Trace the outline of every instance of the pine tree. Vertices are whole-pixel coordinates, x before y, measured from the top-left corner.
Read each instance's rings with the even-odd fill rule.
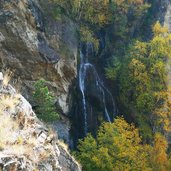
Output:
[[[37,106],[36,105],[35,111],[38,117],[44,121],[49,122],[49,121],[53,121],[59,118],[59,116],[57,112],[56,111],[54,103],[54,98],[50,93],[48,87],[45,85],[46,81],[42,79],[40,80],[38,80],[34,85],[35,90],[33,94],[33,98]]]

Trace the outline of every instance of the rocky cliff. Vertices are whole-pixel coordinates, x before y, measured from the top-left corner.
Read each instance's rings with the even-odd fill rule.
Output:
[[[17,79],[15,80],[21,89],[24,95],[27,99],[31,100],[32,83],[36,80],[43,78],[47,80],[50,87],[54,94],[57,98],[57,103],[63,113],[67,114],[69,109],[69,105],[68,101],[69,97],[69,90],[73,80],[77,74],[77,46],[76,31],[75,26],[71,20],[64,18],[56,20],[52,17],[54,16],[48,14],[48,10],[51,10],[48,1],[41,3],[41,1],[33,0],[1,0],[0,3],[0,68],[4,71],[7,67],[11,70],[15,71],[15,76]],[[43,4],[44,6],[39,5]]]
[[[42,123],[38,120],[35,114],[32,110],[32,107],[22,95],[18,94],[12,86],[8,85],[7,77],[3,77],[2,73],[0,73],[0,102],[1,100],[0,109],[0,120],[3,121],[0,125],[0,170],[7,171],[16,171],[20,170],[27,171],[39,170],[56,171],[80,171],[81,169],[79,165],[75,160],[69,153],[63,144],[58,139],[50,128],[48,128]]]

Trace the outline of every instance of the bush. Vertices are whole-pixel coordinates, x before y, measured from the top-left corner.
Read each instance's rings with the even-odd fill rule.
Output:
[[[46,81],[42,79],[40,80],[38,80],[34,85],[35,90],[33,94],[33,98],[36,103],[37,107],[36,105],[35,111],[38,117],[44,121],[48,122],[53,121],[59,118],[59,116],[57,112],[56,111],[54,103],[54,98],[50,93],[48,87],[44,84],[46,84]]]

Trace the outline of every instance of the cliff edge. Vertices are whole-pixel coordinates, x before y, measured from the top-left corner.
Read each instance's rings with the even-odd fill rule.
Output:
[[[73,157],[69,153],[62,143],[58,139],[57,137],[50,128],[48,128],[40,121],[38,119],[33,111],[31,106],[23,96],[16,92],[16,91],[12,86],[8,84],[8,77],[0,73],[0,118],[1,122],[0,129],[0,170],[7,171],[16,171],[20,170],[27,171],[39,170],[52,171],[82,171],[79,165]]]

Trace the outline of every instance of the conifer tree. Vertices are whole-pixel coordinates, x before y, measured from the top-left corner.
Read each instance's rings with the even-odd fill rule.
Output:
[[[59,117],[58,113],[56,111],[54,103],[54,98],[50,93],[48,87],[45,85],[46,81],[42,79],[40,80],[39,80],[34,84],[35,90],[33,94],[33,98],[37,106],[36,105],[35,111],[38,117],[43,120],[47,122],[57,120]]]

